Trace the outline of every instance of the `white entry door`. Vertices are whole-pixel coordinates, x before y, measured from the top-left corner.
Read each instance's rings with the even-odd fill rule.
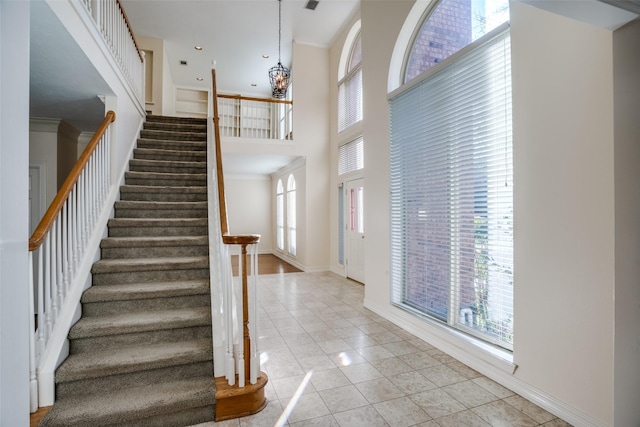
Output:
[[[364,230],[364,206],[363,202],[364,190],[364,180],[360,179],[346,182],[345,212],[346,242],[346,265],[347,277],[365,284],[364,263],[364,256],[365,248],[364,241],[365,237]]]

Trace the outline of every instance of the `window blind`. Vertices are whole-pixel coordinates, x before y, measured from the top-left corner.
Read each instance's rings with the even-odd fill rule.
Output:
[[[358,137],[358,138],[340,146],[338,152],[338,174],[341,175],[364,168],[364,145],[363,136]]]
[[[512,154],[510,44],[509,30],[502,29],[484,39],[472,48],[460,52],[390,97],[390,135],[392,271],[392,303],[420,315],[426,315],[505,348],[512,349],[513,289],[513,172]]]
[[[362,69],[360,64],[355,69],[348,74],[339,85],[338,96],[338,132],[342,131],[354,124],[362,120],[362,112],[363,108],[362,99]]]

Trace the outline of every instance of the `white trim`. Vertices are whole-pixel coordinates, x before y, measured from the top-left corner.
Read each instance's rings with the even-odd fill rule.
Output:
[[[283,178],[297,169],[306,165],[306,157],[300,157],[287,165],[278,170],[270,175],[272,179]],[[285,193],[286,195],[286,190]]]
[[[346,37],[342,50],[339,62],[338,71],[338,81],[339,83],[346,77],[347,73],[347,63],[349,60],[351,53],[353,49],[353,45],[360,31],[361,27],[361,19],[358,19],[353,25],[350,30]]]
[[[29,119],[29,132],[33,132],[58,133],[59,126],[62,120],[63,119],[51,118],[45,118],[33,117]]]
[[[519,366],[510,361],[499,357],[499,351],[490,351],[487,345],[479,346],[479,341],[446,327],[413,316],[396,307],[378,304],[365,298],[363,306],[432,345],[489,378],[576,427],[608,427],[602,421],[598,420],[519,379],[515,374]]]

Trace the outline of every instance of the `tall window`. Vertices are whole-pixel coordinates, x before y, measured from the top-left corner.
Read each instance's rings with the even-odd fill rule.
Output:
[[[363,116],[362,95],[362,68],[361,66],[362,54],[361,38],[359,32],[350,48],[347,64],[345,68],[339,71],[343,76],[338,84],[338,132],[342,131],[354,124],[361,121]]]
[[[287,216],[286,220],[287,224],[287,250],[290,255],[296,256],[296,183],[293,174],[290,174],[287,181]]]
[[[282,180],[278,179],[276,190],[276,231],[277,249],[284,251],[284,190]]]
[[[412,84],[404,86],[390,96],[390,116],[392,272],[392,303],[420,315],[425,315],[505,348],[513,349],[513,178],[511,116],[510,40],[508,26],[493,25],[494,30],[478,35],[499,12],[505,22],[508,18],[508,3],[504,1],[441,0],[429,13],[413,45],[406,67],[406,81],[413,79]]]

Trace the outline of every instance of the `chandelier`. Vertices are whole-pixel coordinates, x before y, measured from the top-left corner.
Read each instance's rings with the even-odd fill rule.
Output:
[[[279,6],[279,29],[278,52],[278,64],[275,66],[269,69],[269,77],[272,90],[272,97],[278,99],[284,99],[291,80],[291,73],[289,69],[282,65],[280,53],[281,37],[281,8],[282,0],[278,0]]]

